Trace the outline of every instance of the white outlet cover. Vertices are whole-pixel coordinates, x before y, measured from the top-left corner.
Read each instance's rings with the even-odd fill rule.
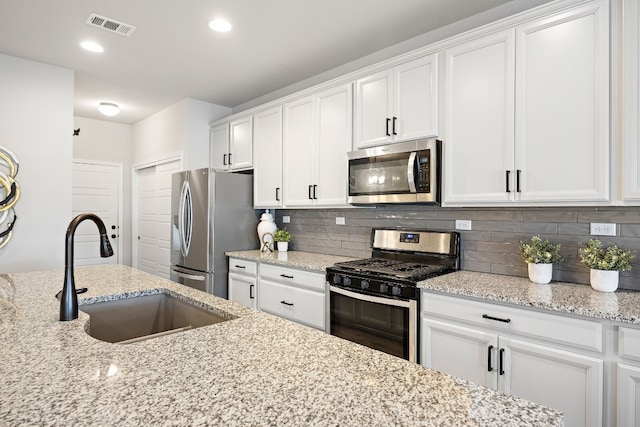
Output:
[[[336,217],[336,225],[345,225],[345,217]]]
[[[455,228],[458,230],[472,230],[472,221],[470,220],[456,220],[455,223]]]
[[[611,236],[616,236],[616,223],[591,223],[590,226],[590,235]]]
[[[290,216],[283,216],[282,218],[282,222],[285,223],[290,223]]]

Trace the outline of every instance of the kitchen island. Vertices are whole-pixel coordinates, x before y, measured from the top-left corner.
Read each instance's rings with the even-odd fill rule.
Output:
[[[94,339],[84,332],[89,316],[81,311],[78,320],[64,322],[58,321],[59,305],[54,296],[62,287],[63,270],[0,275],[0,425],[120,425],[350,425],[546,426],[562,426],[562,416],[557,411],[494,391],[349,342],[318,331],[124,266],[77,267],[75,275],[76,286],[89,289],[78,297],[82,304],[163,292],[194,301],[231,319],[217,324],[130,344],[111,344]]]

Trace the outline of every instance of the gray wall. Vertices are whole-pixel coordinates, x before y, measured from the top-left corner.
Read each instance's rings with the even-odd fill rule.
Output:
[[[527,277],[527,269],[518,252],[519,242],[536,235],[562,245],[561,251],[564,261],[554,265],[553,280],[589,284],[589,269],[579,262],[578,244],[590,239],[589,231],[591,222],[616,223],[617,237],[600,237],[604,244],[611,243],[633,251],[640,257],[640,207],[530,208],[446,208],[426,206],[378,206],[374,208],[289,210],[285,209],[276,211],[276,221],[279,227],[287,226],[292,235],[291,250],[296,250],[357,257],[370,257],[369,239],[372,227],[411,227],[438,230],[454,230],[456,219],[472,220],[472,231],[461,231],[462,253],[462,269],[467,270]],[[640,259],[635,259],[631,271],[621,272],[619,288],[640,290]],[[336,225],[335,217],[345,217],[345,225]],[[282,218],[289,215],[292,222],[283,225]]]

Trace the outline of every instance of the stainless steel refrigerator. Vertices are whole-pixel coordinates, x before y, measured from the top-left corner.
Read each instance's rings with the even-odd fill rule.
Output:
[[[225,252],[239,250],[257,249],[259,245],[256,230],[257,219],[253,205],[253,175],[218,172],[214,172],[205,168],[172,174],[171,213],[171,280],[225,298],[228,294],[227,276],[228,272],[228,263]]]

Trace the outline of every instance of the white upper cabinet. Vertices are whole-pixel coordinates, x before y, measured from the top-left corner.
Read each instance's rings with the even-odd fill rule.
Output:
[[[211,167],[215,170],[220,170],[224,171],[228,170],[228,161],[227,161],[229,150],[229,123],[223,123],[212,128],[210,133],[211,153]]]
[[[438,135],[438,101],[437,54],[432,54],[362,78],[356,81],[356,101],[354,149]]]
[[[623,142],[624,164],[623,197],[625,201],[630,201],[636,204],[640,201],[640,66],[640,0],[624,0],[624,50],[623,54],[624,60],[623,70],[624,106],[624,127]]]
[[[517,28],[516,71],[516,126],[515,177],[521,183],[516,182],[516,198],[523,202],[544,202],[548,201],[577,202],[607,201],[609,197],[609,27],[608,1],[598,1],[580,8]]]
[[[523,205],[592,203],[609,201],[609,32],[608,2],[597,0],[561,13],[522,25],[514,29],[476,39],[445,51],[446,64],[445,151],[445,205],[487,205],[519,203]]]
[[[251,169],[253,165],[252,161],[253,139],[252,116],[248,116],[225,123],[220,124],[212,128],[211,133],[211,166],[214,170],[225,171],[231,171]]]
[[[352,143],[352,88],[349,84],[333,88],[289,103],[284,106],[283,140],[284,146],[284,203],[286,207],[325,206],[347,206],[347,155]]]
[[[444,201],[449,204],[466,203],[510,202],[513,196],[507,189],[509,171],[513,169],[514,138],[514,67],[515,37],[512,29],[467,42],[445,51],[445,139],[443,143],[444,151]]]
[[[282,162],[282,107],[279,106],[254,115],[254,204],[256,208],[270,208],[281,207],[283,203],[282,180],[283,173]]]

